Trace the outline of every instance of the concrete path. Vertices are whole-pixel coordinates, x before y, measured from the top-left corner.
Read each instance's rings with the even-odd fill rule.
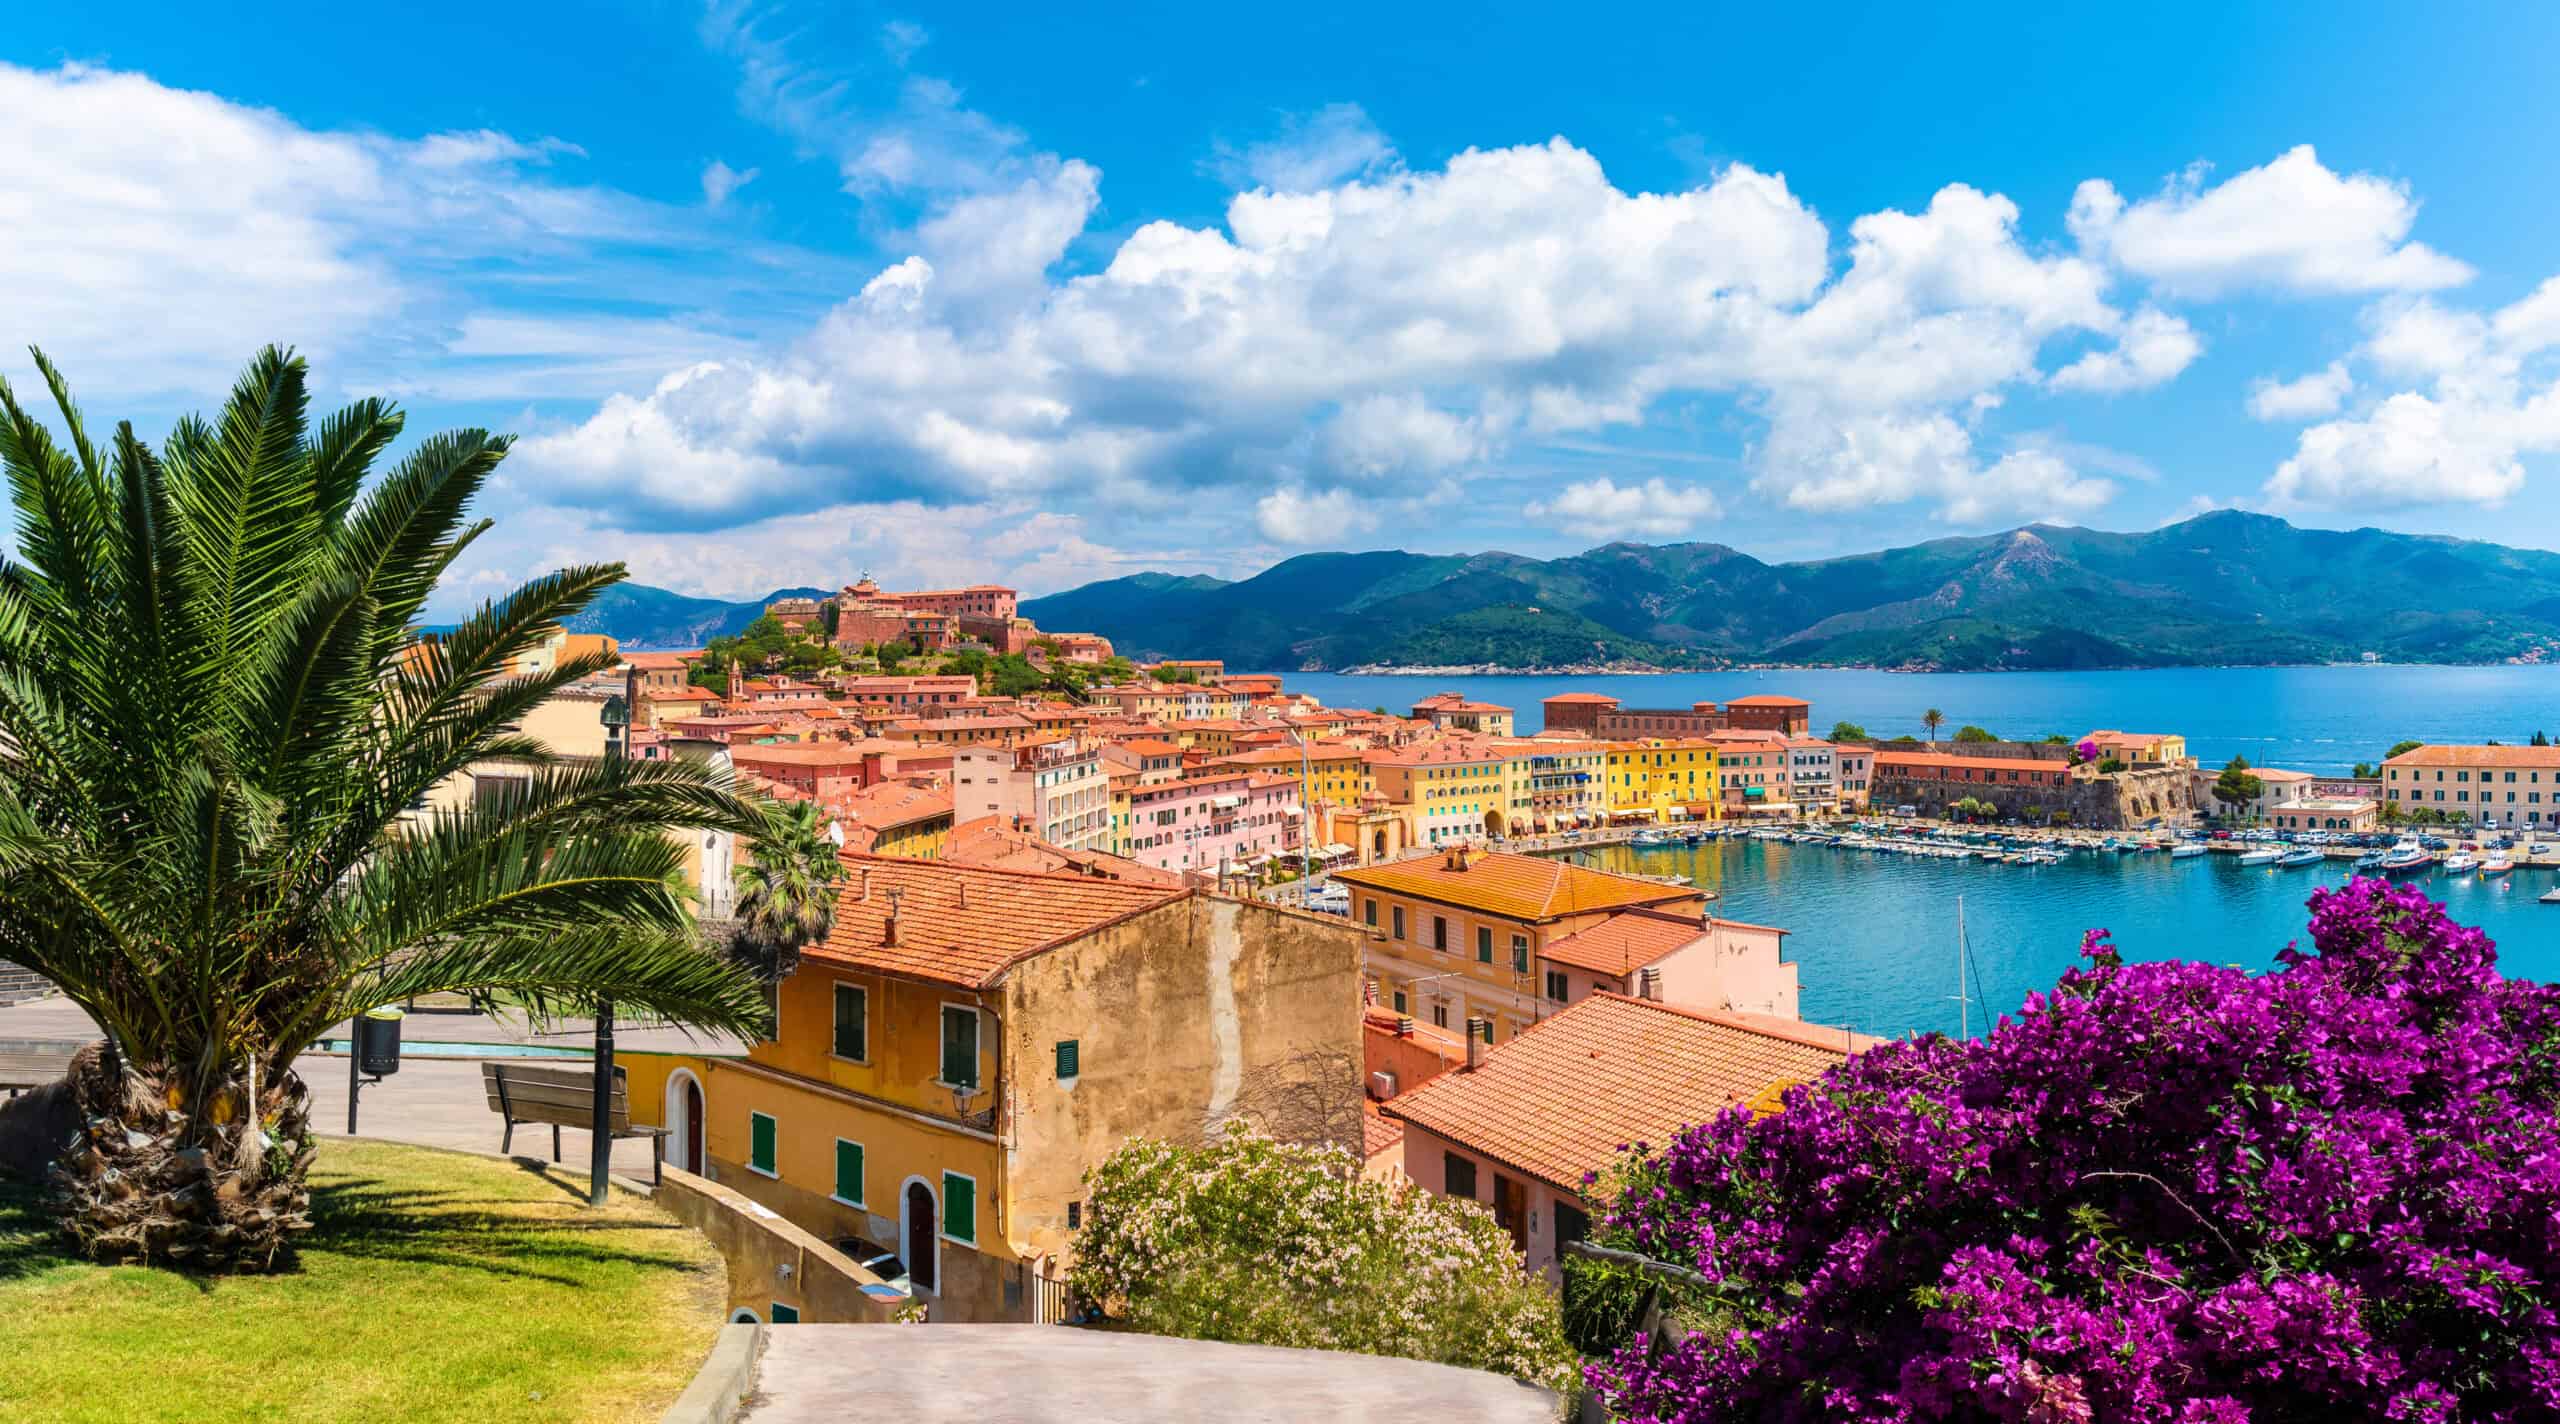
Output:
[[[404,1056],[399,1074],[361,1088],[357,1135],[486,1153],[499,1152],[505,1127],[486,1103],[478,1059]],[[463,1013],[418,1012],[403,1022],[404,1040],[502,1044],[535,1043],[582,1047],[592,1045],[592,1023],[581,1018],[538,1032],[520,1020]],[[94,1021],[67,1000],[59,996],[0,1008],[0,1039],[51,1039],[86,1043],[97,1036]],[[312,1095],[314,1128],[326,1134],[344,1134],[347,1126],[348,1064],[343,1054],[309,1053],[296,1064]],[[673,1028],[624,1026],[616,1031],[618,1048],[743,1053],[744,1046],[728,1040],[694,1036]],[[625,1139],[614,1143],[613,1160],[615,1173],[646,1182],[654,1151],[646,1139]],[[553,1137],[548,1127],[526,1126],[517,1129],[512,1149],[515,1155],[549,1157]],[[561,1156],[565,1164],[581,1165],[589,1161],[589,1133],[566,1127],[560,1131]],[[348,1031],[342,1021],[328,1035],[344,1042]]]
[[[1490,1373],[1403,1359],[1208,1342],[1046,1325],[790,1325],[770,1327],[742,1424],[835,1424],[848,1418],[1012,1424],[1017,1421],[1216,1420],[1223,1424],[1260,1424],[1264,1421],[1454,1420],[1472,1424],[1546,1424],[1555,1417],[1555,1401],[1545,1392]]]

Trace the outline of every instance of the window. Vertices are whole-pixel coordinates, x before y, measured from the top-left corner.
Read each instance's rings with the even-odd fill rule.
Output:
[[[1392,1001],[1394,1010],[1399,1016],[1408,1013],[1408,1000],[1406,992],[1402,988],[1393,992]]]
[[[801,1319],[799,1310],[796,1306],[776,1300],[770,1303],[769,1310],[770,1324],[796,1323]]]
[[[960,1173],[946,1171],[943,1175],[943,1237],[947,1240],[966,1245],[975,1246],[975,1180]]]
[[[1473,1161],[1453,1152],[1445,1152],[1444,1157],[1444,1195],[1472,1200],[1476,1198],[1476,1169]]]
[[[978,1046],[979,1020],[975,1008],[950,1005],[944,1005],[942,1011],[941,1081],[945,1086],[975,1090],[979,1082]]]
[[[832,1052],[835,1057],[858,1061],[867,1059],[867,993],[861,986],[839,983],[834,986],[833,1007],[834,1014]]]
[[[850,1206],[861,1207],[865,1205],[864,1150],[861,1144],[838,1138],[835,1144],[835,1181],[832,1195],[838,1201]]]
[[[1448,925],[1445,917],[1434,916],[1432,921],[1433,929],[1433,949],[1444,952],[1448,947]]]
[[[759,1112],[750,1112],[750,1148],[748,1166],[751,1170],[770,1177],[778,1175],[776,1170],[778,1125],[775,1117]]]
[[[1565,1002],[1568,998],[1568,983],[1566,974],[1561,970],[1549,969],[1545,975],[1546,997],[1552,1001]]]
[[[1479,962],[1490,964],[1493,960],[1493,931],[1488,927],[1479,927],[1477,931],[1477,957]]]
[[[1059,1040],[1055,1047],[1055,1065],[1057,1078],[1061,1081],[1073,1080],[1080,1075],[1080,1040]]]
[[[1448,1026],[1448,1009],[1446,1003],[1435,1003],[1432,1012],[1435,1026],[1444,1029]]]
[[[1405,911],[1402,906],[1392,907],[1391,917],[1392,923],[1392,938],[1401,941],[1406,938],[1405,921]]]
[[[1515,934],[1512,938],[1513,971],[1517,974],[1527,974],[1529,967],[1529,943],[1526,936]]]

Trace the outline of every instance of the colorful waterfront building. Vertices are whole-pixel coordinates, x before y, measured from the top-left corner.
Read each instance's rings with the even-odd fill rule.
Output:
[[[1720,752],[1719,779],[1723,805],[1727,815],[1793,814],[1795,808],[1789,744],[1793,737],[1773,731],[1726,731],[1707,738]]]
[[[2560,747],[2428,744],[2385,760],[2382,767],[2381,800],[2405,813],[2422,806],[2460,818],[2509,826],[2542,827],[2560,825]]]
[[[1187,889],[850,855],[831,932],[777,988],[775,1033],[740,1057],[624,1051],[633,1119],[669,1129],[669,1163],[707,1175],[826,1240],[857,1236],[898,1254],[916,1299],[940,1322],[1050,1321],[1086,1194],[1085,1174],[1131,1136],[1198,1142],[1233,1116],[1328,1090],[1316,1077],[1361,1054],[1357,934],[1337,921]]]
[[[1411,707],[1411,717],[1428,722],[1439,730],[1505,737],[1513,734],[1514,709],[1503,705],[1474,701],[1454,691],[1427,697]]]
[[[1303,827],[1297,778],[1236,768],[1129,789],[1121,854],[1144,865],[1205,877],[1248,870],[1299,849]]]
[[[1781,695],[1752,695],[1728,700],[1723,704],[1722,713],[1726,730],[1772,732],[1787,736],[1801,736],[1810,732],[1811,704],[1805,699]]]
[[[1242,769],[1299,778],[1302,796],[1309,806],[1356,806],[1372,786],[1362,749],[1341,744],[1310,741],[1304,749],[1288,744],[1211,758],[1208,764],[1211,769]]]
[[[1389,802],[1409,807],[1417,844],[1436,845],[1510,833],[1510,820],[1504,768],[1505,753],[1491,740],[1451,737],[1365,753],[1364,760],[1373,786]]]
[[[1689,739],[1616,741],[1604,744],[1607,809],[1611,817],[1656,821],[1711,821],[1723,814],[1718,791],[1723,777],[1723,751],[1716,742],[1702,737]]]

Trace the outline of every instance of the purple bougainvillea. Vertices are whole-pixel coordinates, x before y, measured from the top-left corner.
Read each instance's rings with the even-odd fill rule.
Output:
[[[2321,1421],[2516,1421],[2560,1419],[2560,990],[2496,974],[2493,944],[2414,889],[2364,879],[2311,897],[2311,951],[2288,946],[2262,975],[2190,962],[2123,964],[2102,930],[2083,941],[2089,962],[1974,1042],[1933,1037],[1883,1046],[1786,1095],[1786,1110],[1761,1120],[1738,1108],[1624,1164],[1625,1191],[1600,1234],[1719,1281],[1718,1298],[1689,1308],[1715,1325],[1657,1353],[1633,1345],[1588,1368],[1590,1383],[1619,1416],[1646,1421]]]

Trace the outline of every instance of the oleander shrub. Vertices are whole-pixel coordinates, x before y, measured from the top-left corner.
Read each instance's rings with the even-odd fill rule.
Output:
[[[2191,962],[2123,964],[2102,930],[2083,941],[2089,961],[1975,1042],[1931,1037],[1882,1046],[1787,1094],[1783,1112],[1758,1120],[1737,1109],[1621,1163],[1624,1189],[1599,1238],[1694,1267],[1711,1279],[1718,1327],[1652,1350],[1631,1343],[1587,1369],[1592,1388],[1623,1418],[1671,1421],[2345,1421],[2518,1421],[2560,1418],[2560,990],[2497,975],[2493,944],[2414,889],[2361,880],[2311,896],[2310,949],[2289,945],[2261,975]]]
[[[1524,1273],[1520,1251],[1482,1205],[1439,1197],[1402,1183],[1359,1179],[1356,1160],[1340,1147],[1288,1145],[1235,1126],[1205,1145],[1192,1148],[1144,1138],[1127,1141],[1088,1176],[1089,1209],[1076,1243],[1070,1284],[1114,1318],[1146,1332],[1194,1338],[1397,1356],[1491,1370],[1564,1392],[1573,1385],[1574,1352],[1564,1343],[1555,1294],[1542,1280]]]

